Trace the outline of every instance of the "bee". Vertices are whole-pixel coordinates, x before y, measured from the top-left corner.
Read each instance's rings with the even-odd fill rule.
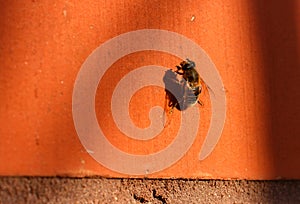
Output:
[[[199,95],[201,94],[203,86],[201,85],[204,83],[195,68],[196,67],[195,62],[194,62],[187,58],[186,61],[181,61],[180,66],[176,65],[177,70],[175,72],[180,75],[182,75],[183,79],[181,82],[185,90],[185,94],[183,96],[183,100],[187,107],[189,107],[193,106],[197,103],[203,106],[203,104],[201,100],[199,100]]]
[[[169,73],[166,73],[164,80],[166,87],[166,94],[169,101],[168,105],[171,109],[170,112],[171,114],[175,106],[179,110],[185,110],[188,108],[193,106],[198,103],[203,107],[203,102],[198,98],[202,92],[204,83],[195,68],[196,67],[195,63],[189,59],[184,60],[180,64],[175,67],[178,68],[174,71],[169,70]],[[176,75],[182,76],[180,81],[176,76]],[[171,89],[172,95],[170,92]]]

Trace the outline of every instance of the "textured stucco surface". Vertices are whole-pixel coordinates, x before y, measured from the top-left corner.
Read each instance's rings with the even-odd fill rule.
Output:
[[[2,177],[0,180],[0,203],[6,204],[7,203],[300,203],[300,181],[257,181],[235,180],[230,181],[214,180],[184,180],[180,179],[174,180],[127,179],[88,178],[69,178],[15,177]]]

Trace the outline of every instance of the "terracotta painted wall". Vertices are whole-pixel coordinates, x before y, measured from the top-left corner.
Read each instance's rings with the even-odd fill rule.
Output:
[[[226,119],[221,137],[211,154],[202,161],[197,158],[209,127],[212,110],[208,91],[201,96],[205,106],[196,106],[200,111],[201,117],[196,138],[191,147],[181,159],[166,169],[152,174],[139,176],[158,177],[212,178],[272,179],[287,178],[300,178],[300,94],[299,90],[300,70],[300,23],[300,4],[297,0],[283,1],[240,0],[146,1],[138,0],[116,1],[25,1],[1,1],[0,5],[2,17],[0,21],[0,125],[0,175],[66,175],[75,176],[98,175],[112,177],[124,177],[133,176],[112,171],[95,161],[81,143],[75,128],[72,113],[72,96],[75,81],[82,65],[93,50],[112,38],[127,32],[143,29],[160,29],[174,32],[182,35],[198,44],[208,54],[223,81],[226,98]],[[108,70],[98,86],[95,101],[96,114],[99,124],[108,140],[118,149],[136,155],[145,155],[162,150],[172,142],[180,126],[180,111],[176,110],[170,118],[171,122],[157,137],[146,141],[133,140],[119,131],[113,121],[110,106],[111,95],[117,83],[130,71],[142,66],[153,64],[173,68],[182,60],[167,53],[152,51],[144,51],[129,54],[115,62]],[[161,87],[144,87],[132,97],[129,110],[132,121],[142,129],[149,125],[148,112],[152,106],[157,105],[164,107],[165,92]]]

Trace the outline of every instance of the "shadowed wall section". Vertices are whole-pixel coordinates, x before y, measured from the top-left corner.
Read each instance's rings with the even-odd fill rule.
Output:
[[[255,35],[257,36],[257,44],[261,53],[261,59],[262,63],[259,69],[263,70],[263,76],[265,83],[257,86],[266,90],[266,96],[269,98],[265,101],[271,113],[266,117],[269,130],[268,137],[268,149],[273,156],[272,160],[273,164],[273,169],[271,173],[276,178],[285,178],[287,174],[294,179],[299,175],[300,167],[300,161],[297,155],[300,155],[300,93],[299,89],[300,81],[300,54],[299,49],[300,45],[299,40],[300,23],[299,1],[294,0],[288,1],[275,1],[273,2],[256,0],[258,1],[249,1],[250,6],[254,11],[254,17],[257,27]]]

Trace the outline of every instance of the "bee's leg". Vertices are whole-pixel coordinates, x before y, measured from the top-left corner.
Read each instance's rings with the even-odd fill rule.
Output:
[[[163,126],[166,127],[167,126],[169,122],[168,122],[166,114],[168,107],[170,107],[170,103],[169,105],[170,101],[168,104],[169,96],[169,94],[166,90],[165,99],[165,108],[164,106],[165,111],[163,113],[163,119],[162,123],[163,121]]]
[[[176,65],[177,70],[181,70],[183,68],[180,66]]]
[[[203,102],[200,100],[196,101],[199,102],[197,103],[201,105],[199,106],[204,106]]]
[[[169,103],[168,105],[166,102],[165,106],[165,110],[168,108],[166,107],[170,107],[169,111],[168,112],[168,116],[166,116],[166,112],[164,112],[164,116],[163,121],[164,127],[165,129],[168,125],[169,127],[169,125],[171,121],[170,116],[172,116],[174,107],[176,106],[176,102],[175,104],[170,103],[172,104]],[[167,100],[167,97],[166,98]]]
[[[183,75],[184,73],[179,71],[182,69],[177,69],[175,72],[180,75]],[[178,68],[178,67],[177,66],[177,68]]]
[[[172,105],[170,111],[169,109],[169,114],[172,114],[173,113],[174,107],[176,107],[178,103],[176,103]]]
[[[175,72],[180,75],[183,75],[183,72],[178,72],[183,69],[182,68],[182,67],[177,65],[176,67],[177,69]]]

